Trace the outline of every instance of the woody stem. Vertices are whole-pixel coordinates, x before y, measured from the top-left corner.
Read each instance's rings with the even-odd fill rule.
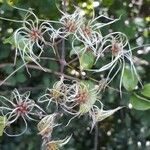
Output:
[[[63,37],[62,41],[62,45],[61,54],[60,64],[61,66],[60,71],[63,77],[64,73],[64,68],[66,64],[65,55],[65,40]],[[62,8],[65,13],[66,11],[66,0],[62,0]]]

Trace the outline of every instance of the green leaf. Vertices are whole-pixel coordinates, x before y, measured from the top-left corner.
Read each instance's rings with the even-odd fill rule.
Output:
[[[8,44],[8,43],[13,45],[15,48],[15,42],[14,35],[9,36],[11,37],[5,39],[3,42],[4,44]]]
[[[136,74],[132,71],[131,70],[129,66],[127,66],[124,71],[123,78],[123,85],[126,90],[130,91],[134,90],[138,83],[138,80]]]
[[[0,116],[0,136],[2,136],[4,131],[4,129],[6,125],[5,121],[6,119],[6,117],[2,116]]]
[[[135,93],[131,96],[131,97],[130,101],[134,109],[141,110],[146,110],[150,109],[150,100],[144,98],[140,96]]]
[[[7,0],[8,5],[13,6],[17,4],[18,2],[18,0]]]
[[[81,82],[81,86],[82,84],[86,85],[86,87],[90,90],[92,90],[95,86],[95,84],[90,80],[82,80]]]
[[[1,68],[8,74],[12,73],[14,70],[14,68],[13,67],[8,65],[8,66],[3,67],[5,68]]]
[[[94,104],[97,100],[97,93],[93,92],[93,90],[95,86],[95,85],[92,81],[88,80],[84,81],[81,81],[81,88],[83,86],[83,90],[85,87],[84,86],[86,86],[86,87],[88,91],[88,97],[86,102],[82,104],[80,104],[79,110],[80,114],[84,114],[90,111]]]
[[[24,50],[25,45],[26,46],[28,39],[23,36],[19,34],[16,38],[18,38],[16,40],[19,41],[19,46],[21,50]],[[18,46],[16,44],[14,34],[12,35],[8,38],[5,39],[3,43],[5,44],[9,43],[10,44],[16,48]]]
[[[26,80],[26,76],[22,73],[18,73],[16,76],[16,80],[21,83],[25,82]]]
[[[95,58],[92,52],[90,51],[86,51],[84,54],[83,52],[79,59],[80,63],[80,66],[81,70],[84,70],[92,68],[93,65],[95,61]]]
[[[70,51],[70,57],[73,55],[77,55],[81,53],[82,47],[80,46],[76,46],[75,48]]]
[[[146,84],[145,84],[141,92],[141,94],[145,96],[150,98],[150,83]]]
[[[5,59],[9,56],[10,52],[10,49],[5,46],[2,48],[1,47],[0,54],[0,59]],[[2,51],[2,49],[3,49],[3,50]]]
[[[114,2],[114,0],[104,0],[103,2],[102,0],[102,4],[106,7],[110,7]]]

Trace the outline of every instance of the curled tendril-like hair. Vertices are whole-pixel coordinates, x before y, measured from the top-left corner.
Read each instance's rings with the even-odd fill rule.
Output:
[[[122,107],[118,107],[114,109],[108,110],[104,110],[102,106],[102,108],[97,108],[99,107],[95,106],[94,105],[92,113],[90,115],[92,119],[92,124],[91,131],[93,129],[96,123],[101,121],[112,115],[117,111],[121,109],[122,109]]]
[[[132,54],[132,50],[129,43],[127,36],[123,33],[119,32],[114,32],[109,34],[104,37],[102,42],[101,45],[97,51],[97,56],[95,64],[102,56],[105,57],[106,57],[108,52],[110,51],[112,56],[111,55],[111,59],[109,63],[105,64],[100,68],[96,69],[92,69],[88,71],[101,72],[103,72],[109,70],[108,74],[107,75],[106,82],[107,80],[107,85],[114,79],[117,74],[121,71],[120,83],[119,88],[120,86],[120,91],[121,93],[122,80],[124,73],[124,69],[125,71],[126,64],[129,64],[131,69],[132,74],[136,76],[137,79],[141,82],[138,75],[133,61]],[[117,69],[114,74],[113,72],[116,67]]]
[[[58,149],[65,145],[69,142],[72,136],[73,135],[70,136],[65,138],[61,140],[57,140],[53,141],[55,140],[49,141],[47,144],[46,142],[46,146],[47,150],[60,150]]]
[[[46,140],[50,138],[51,138],[51,134],[53,130],[54,126],[55,127],[59,125],[55,123],[55,119],[57,114],[56,113],[48,115],[47,115],[43,118],[41,120],[38,124],[37,126],[39,133],[37,134],[40,134],[44,140],[46,137]]]
[[[47,109],[50,106],[51,102],[55,103],[58,108],[58,105],[64,108],[67,107],[66,103],[71,101],[68,98],[71,88],[70,89],[71,85],[64,83],[64,79],[62,77],[59,81],[55,82],[52,88],[49,88],[47,89],[45,94],[41,96],[38,100],[40,103],[44,103],[47,102]]]
[[[6,119],[6,123],[5,123],[6,128],[10,126],[19,119],[23,119],[25,126],[24,130],[21,133],[17,134],[9,134],[5,129],[5,133],[10,136],[19,136],[26,132],[28,124],[27,123],[27,119],[32,121],[36,121],[37,120],[35,119],[40,117],[40,113],[38,112],[44,112],[42,108],[35,103],[33,99],[32,101],[29,97],[30,96],[30,92],[27,92],[23,94],[20,94],[16,88],[12,93],[11,98],[9,99],[3,96],[0,96],[1,100],[2,98],[1,103],[0,110],[2,114]]]

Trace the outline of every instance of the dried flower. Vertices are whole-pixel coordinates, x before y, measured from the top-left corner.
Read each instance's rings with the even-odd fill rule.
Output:
[[[125,67],[126,65],[126,59],[130,64],[132,73],[136,75],[140,82],[140,80],[139,78],[135,67],[133,61],[131,48],[127,37],[126,35],[120,32],[114,32],[107,35],[103,38],[103,41],[98,51],[97,52],[97,58],[96,62],[103,54],[103,57],[106,57],[107,55],[107,50],[111,50],[112,58],[111,56],[111,61],[107,64],[103,65],[101,68],[97,69],[93,69],[90,71],[98,72],[102,72],[108,70],[109,70],[109,72],[106,79],[107,80],[107,84],[109,84],[119,72],[120,71],[121,71],[120,84],[120,90],[121,92],[122,80],[123,76]],[[110,77],[113,71],[117,66],[117,69],[114,74],[113,74],[111,78]]]
[[[64,80],[62,77],[60,80],[54,83],[53,88],[50,89],[50,88],[47,89],[45,94],[40,97],[38,101],[41,103],[48,102],[47,106],[48,108],[51,102],[55,103],[58,108],[58,104],[59,105],[62,107],[66,107],[66,103],[69,102],[68,98],[68,94],[70,90],[69,86],[70,88],[70,85],[69,84],[65,84],[64,81]]]
[[[71,89],[69,99],[71,102],[71,106],[67,108],[71,108],[64,111],[68,112],[70,114],[74,115],[73,116],[69,121],[67,125],[69,124],[71,120],[78,116],[81,116],[87,113],[91,113],[95,103],[97,101],[102,105],[101,101],[100,100],[99,89],[90,82],[88,83],[89,82],[84,82],[80,81],[82,82],[75,81],[75,82],[72,86],[72,91]]]
[[[118,21],[118,19],[112,20],[112,19],[107,17],[103,15],[97,16],[99,17],[94,18],[94,14],[93,13],[93,17],[92,19],[88,21],[87,22],[85,18],[84,18],[82,23],[80,27],[78,28],[77,33],[76,35],[75,33],[75,38],[72,45],[73,45],[73,49],[75,46],[74,44],[76,40],[77,40],[83,43],[85,47],[86,50],[87,48],[92,50],[94,55],[96,55],[97,50],[101,43],[103,39],[103,37],[100,30],[102,27],[106,26],[115,22],[116,21]],[[108,20],[110,21],[106,23],[98,23],[98,19],[102,18],[102,17],[107,19]]]
[[[51,44],[50,41],[47,41],[46,38],[47,37],[54,32],[55,32],[55,30],[52,26],[49,20],[41,20],[35,15],[31,9],[29,10],[27,10],[22,8],[12,7],[14,8],[21,11],[26,12],[25,16],[24,16],[23,20],[14,20],[1,17],[0,18],[1,19],[18,23],[21,23],[22,25],[21,27],[16,30],[11,38],[9,38],[7,42],[10,42],[16,48],[16,52],[15,56],[14,63],[16,63],[16,59],[18,54],[18,52],[24,63],[25,65],[26,63],[27,62],[33,62],[39,66],[43,69],[39,63],[38,62],[42,53],[44,50],[44,45],[47,45],[52,46],[52,42]]]
[[[27,123],[27,119],[31,120],[32,121],[36,121],[36,118],[41,116],[40,115],[39,112],[44,112],[42,108],[35,103],[33,99],[32,101],[29,97],[30,96],[30,92],[27,92],[23,94],[20,94],[16,88],[12,93],[12,95],[10,99],[7,98],[3,96],[0,96],[1,99],[2,97],[2,102],[1,100],[2,105],[0,106],[0,110],[4,117],[5,115],[6,119],[6,127],[11,125],[12,124],[20,118],[22,118],[24,122],[25,126],[25,128],[22,132],[18,134],[12,135],[9,134],[5,131],[7,135],[12,136],[19,136],[26,132],[28,124]]]
[[[56,115],[58,114],[54,113],[53,114],[47,115],[43,118],[41,120],[38,124],[37,126],[39,133],[37,133],[41,135],[43,139],[48,140],[49,140],[50,137],[51,139],[51,134],[53,130],[54,126],[55,127],[59,125],[55,123]]]
[[[43,51],[44,45],[50,45],[50,42],[47,42],[45,38],[45,34],[47,34],[48,36],[49,33],[54,31],[54,29],[51,25],[49,21],[45,21],[41,22],[34,13],[30,10],[28,10],[17,8],[18,9],[27,12],[24,18],[23,22],[22,27],[18,28],[14,33],[14,36],[16,48],[16,57],[17,55],[18,51],[21,57],[25,64],[26,60],[27,59],[34,62],[35,63],[40,66],[40,64],[36,61],[39,60],[41,55]],[[38,55],[36,53],[36,49],[40,49],[40,51]]]
[[[66,12],[62,12],[61,10],[59,11],[63,14],[60,20],[59,21],[59,22],[62,26],[59,30],[61,34],[65,37],[66,37],[71,34],[75,35],[78,29],[82,23],[83,19],[83,16],[80,9],[76,7],[76,10],[73,12],[75,13],[69,14]]]
[[[48,142],[46,145],[46,150],[59,150],[59,148],[67,144],[71,138],[73,136],[71,135],[72,136],[66,137],[66,138],[62,140],[58,140],[54,141],[53,140]]]
[[[94,129],[93,128],[97,122],[99,122],[114,114],[115,112],[121,109],[122,109],[122,107],[118,107],[114,109],[108,110],[103,110],[103,105],[100,109],[96,106],[94,106],[93,112],[90,114],[92,118],[92,128],[90,129]]]

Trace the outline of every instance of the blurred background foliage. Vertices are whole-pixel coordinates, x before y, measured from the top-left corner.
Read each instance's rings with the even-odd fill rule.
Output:
[[[94,9],[96,17],[101,14],[108,14],[110,17],[117,18],[121,16],[120,20],[112,25],[105,28],[101,31],[104,35],[111,31],[120,31],[124,33],[128,36],[132,47],[137,46],[141,46],[150,43],[150,0],[95,0],[67,0],[67,9],[70,13],[74,10],[74,6],[78,6],[83,9],[83,12],[90,18]],[[150,150],[150,111],[141,111],[125,108],[116,113],[112,116],[98,124],[98,150],[135,150],[139,149],[144,150]],[[32,96],[35,100],[43,93],[47,87],[51,87],[54,82],[59,79],[56,75],[45,73],[39,70],[29,69],[32,77],[29,76],[25,68],[22,68],[6,82],[0,88],[0,95],[9,95],[11,90],[17,88],[22,92],[27,90],[31,90]],[[56,8],[61,6],[60,0],[0,0],[0,16],[13,19],[21,20],[24,14],[20,11],[14,9],[10,6],[15,6],[28,9],[28,8],[32,8],[37,16],[44,19],[48,19],[57,20],[61,15],[60,11]],[[58,127],[55,129],[54,138],[59,139],[63,138],[67,135],[73,133],[73,137],[69,143],[62,149],[67,150],[90,150],[94,149],[94,143],[95,133],[94,129],[90,134],[90,125],[89,118],[86,116],[73,120],[69,127],[64,129]],[[11,35],[14,30],[19,26],[19,24],[2,20],[0,20],[0,81],[2,81],[22,63],[21,60],[17,59],[17,65],[13,67],[14,53],[14,49],[8,44],[3,44],[4,40]],[[12,138],[3,135],[0,139],[0,150],[40,150],[41,138],[37,133],[36,124],[29,123],[29,128],[27,133],[20,137]],[[150,83],[150,47],[140,47],[133,51],[135,63],[143,83]],[[111,88],[107,88],[102,99],[103,103],[107,106],[106,109],[114,108],[120,105],[129,105],[129,96],[123,89],[123,95],[121,99],[119,93]],[[59,65],[57,62],[49,60],[45,60],[41,62],[41,64],[52,70],[59,71]],[[54,57],[52,50],[48,49],[48,52],[43,54],[47,57]],[[118,80],[116,78],[110,86],[114,87],[117,85]],[[66,74],[71,74],[72,69],[66,69]],[[18,125],[17,123],[12,130],[17,132]],[[70,56],[66,56],[68,60]]]

